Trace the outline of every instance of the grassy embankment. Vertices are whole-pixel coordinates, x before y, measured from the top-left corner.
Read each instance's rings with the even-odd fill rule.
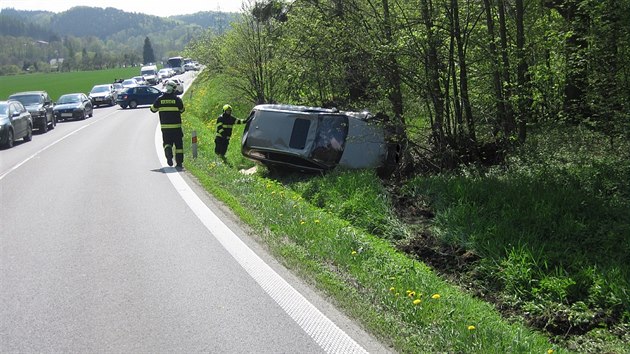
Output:
[[[562,346],[551,344],[549,338],[528,328],[519,321],[507,321],[493,306],[446,282],[424,264],[396,250],[395,245],[405,241],[414,232],[395,215],[386,191],[373,173],[368,171],[337,171],[326,176],[294,177],[280,181],[269,178],[264,169],[252,176],[238,172],[254,165],[241,157],[239,140],[242,126],[237,126],[227,155],[229,164],[222,163],[213,154],[214,120],[225,102],[234,106],[236,116],[244,118],[251,107],[229,93],[217,78],[196,84],[192,96],[186,95],[185,135],[196,129],[199,136],[199,157],[193,161],[189,158],[186,167],[210,192],[227,204],[256,231],[262,242],[288,266],[323,290],[342,308],[385,342],[400,352],[442,352],[490,353],[505,352],[538,353],[567,351]],[[569,232],[579,232],[574,228],[563,225],[562,218],[572,210],[553,211],[554,207],[572,196],[559,189],[567,180],[558,180],[546,185],[547,176],[524,173],[513,181],[499,172],[489,178],[436,176],[414,180],[400,192],[411,198],[425,198],[437,212],[432,231],[453,242],[466,244],[486,258],[485,269],[492,273],[501,268],[496,277],[515,292],[531,289],[531,280],[541,268],[546,253],[530,253],[547,250],[553,256],[544,267],[553,267],[559,256],[572,262],[577,242],[551,250],[557,243],[542,246],[552,233],[567,227]],[[535,196],[546,191],[560,193],[559,200],[544,200],[533,204],[521,195]],[[561,296],[564,288],[549,278],[539,292],[549,291],[552,296]],[[624,343],[610,337],[604,337],[609,352],[624,352]],[[611,253],[607,270],[612,271],[622,255],[621,251],[608,249]],[[619,268],[617,273],[609,273],[618,286],[626,286],[621,278],[628,268]],[[608,205],[590,205],[598,217]],[[539,236],[534,246],[527,246],[532,232]],[[609,233],[610,240],[620,241],[614,232],[624,232],[622,227]],[[607,295],[612,285],[601,277],[599,285],[605,285]],[[598,268],[596,261],[586,264],[592,273]],[[549,216],[539,221],[538,208]],[[507,252],[503,263],[492,263]],[[623,218],[618,208],[613,217]],[[615,296],[625,296],[622,290]]]
[[[5,100],[13,93],[25,91],[42,90],[47,91],[52,99],[55,101],[63,94],[79,92],[88,94],[94,85],[101,84],[113,83],[114,79],[121,78],[125,79],[140,75],[140,67],[130,67],[128,68],[122,68],[83,72],[38,73],[8,76],[0,76],[0,100]]]

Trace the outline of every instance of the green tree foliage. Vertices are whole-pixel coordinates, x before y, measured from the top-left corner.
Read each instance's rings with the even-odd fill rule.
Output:
[[[346,109],[369,109],[398,119],[410,135],[416,155],[434,158],[438,168],[448,168],[461,163],[476,162],[491,164],[500,162],[515,143],[526,143],[528,129],[552,121],[586,126],[607,136],[612,144],[630,135],[628,111],[630,70],[629,53],[630,19],[619,14],[630,13],[630,0],[546,0],[539,2],[525,2],[521,0],[488,0],[477,2],[454,0],[423,0],[416,2],[397,0],[301,0],[289,2],[274,1],[251,1],[240,23],[224,35],[212,34],[196,44],[195,53],[211,52],[204,63],[230,73],[241,88],[253,102],[274,101],[316,105],[333,105]]]
[[[149,37],[146,37],[144,42],[143,53],[143,63],[156,63],[155,56]]]

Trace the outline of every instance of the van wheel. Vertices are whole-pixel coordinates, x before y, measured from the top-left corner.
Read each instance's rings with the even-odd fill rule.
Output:
[[[137,102],[132,100],[132,101],[129,102],[129,107],[133,109],[137,108],[138,104],[137,106]]]

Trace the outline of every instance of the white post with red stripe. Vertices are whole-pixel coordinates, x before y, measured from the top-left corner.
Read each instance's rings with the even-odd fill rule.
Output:
[[[192,151],[192,156],[193,158],[197,158],[197,133],[194,129],[191,134],[192,144],[191,143]]]

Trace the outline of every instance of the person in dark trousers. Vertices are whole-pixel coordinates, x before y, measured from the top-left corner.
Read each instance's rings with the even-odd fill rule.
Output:
[[[223,105],[223,112],[217,119],[217,130],[215,140],[215,152],[221,159],[225,161],[225,155],[227,151],[234,124],[241,124],[246,121],[232,116],[232,107],[228,104]]]
[[[184,160],[183,145],[183,136],[181,115],[185,110],[182,100],[176,95],[177,85],[175,81],[168,80],[164,86],[165,92],[155,100],[149,109],[154,113],[159,111],[160,124],[162,133],[164,152],[169,166],[173,166],[173,146],[175,146],[175,160],[177,169],[182,169]]]

